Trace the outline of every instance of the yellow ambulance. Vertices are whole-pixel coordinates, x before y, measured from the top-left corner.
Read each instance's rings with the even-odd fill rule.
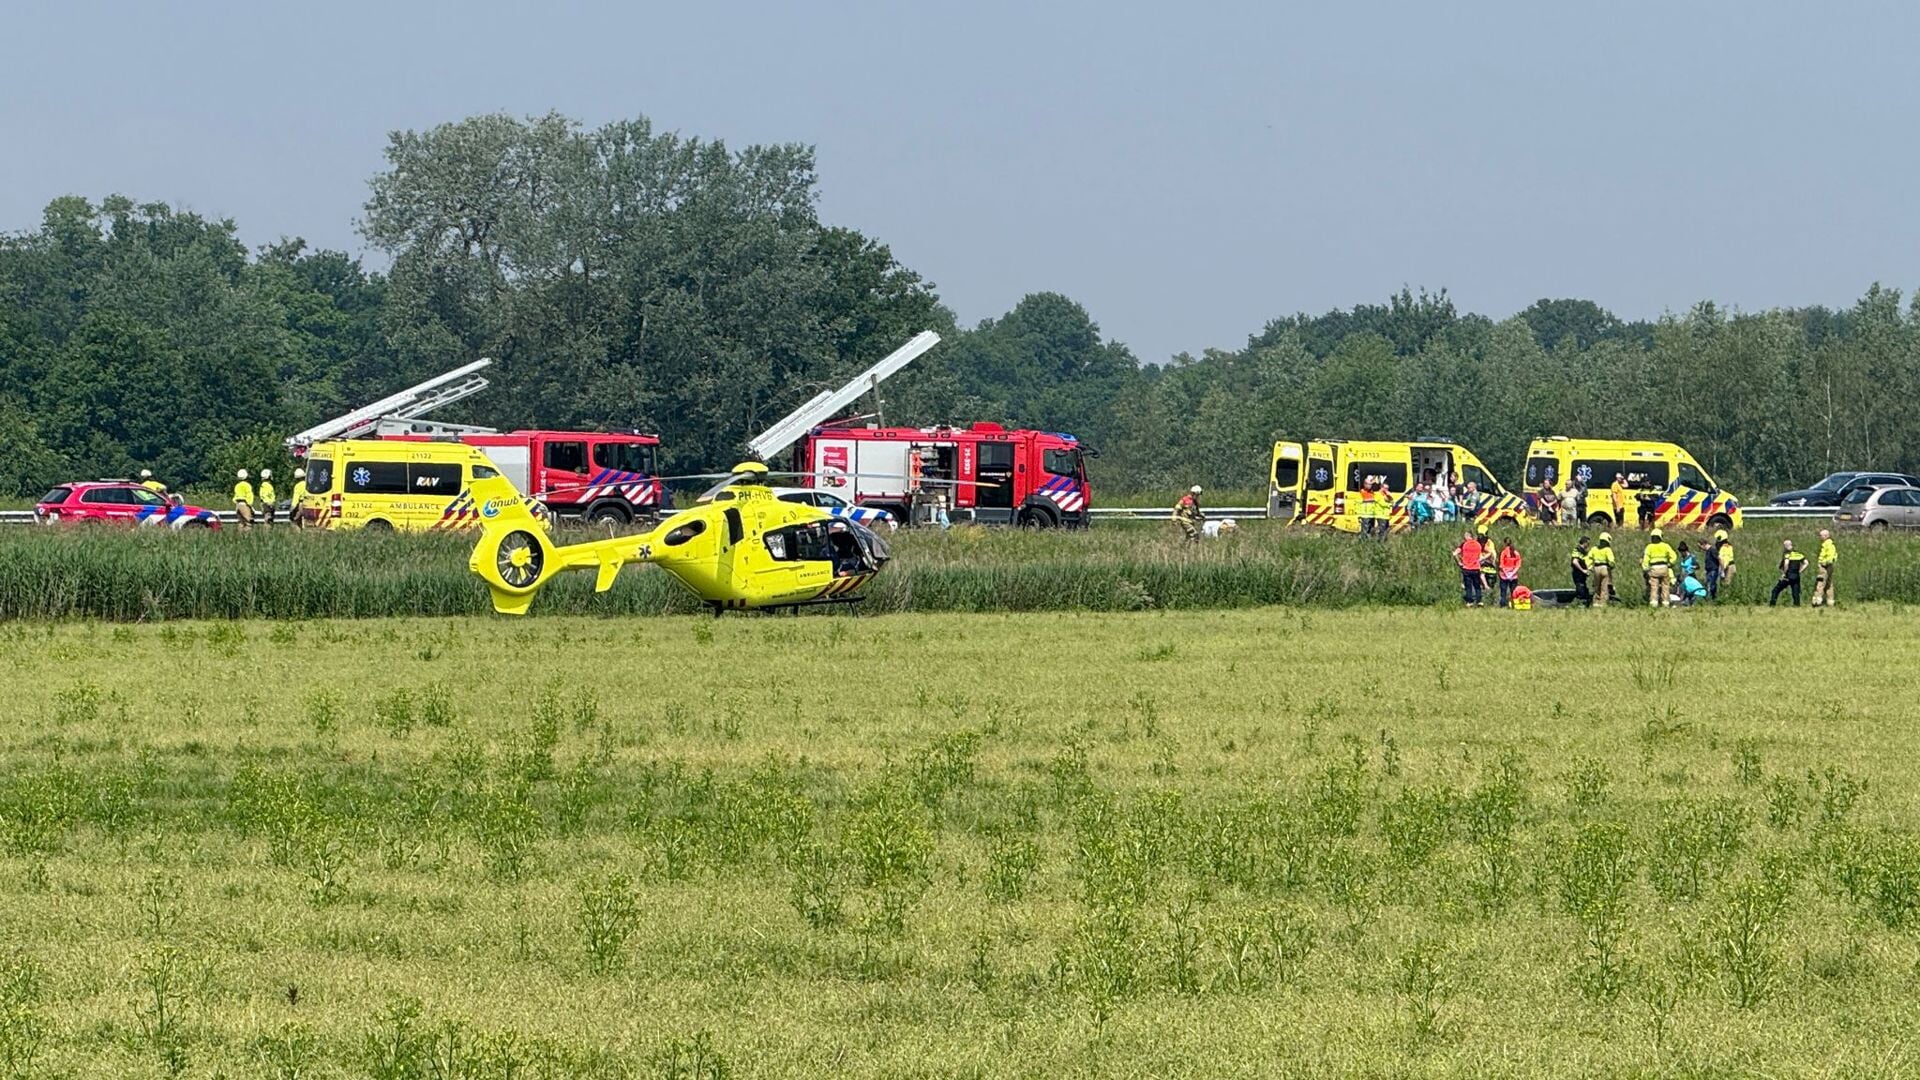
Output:
[[[419,531],[457,530],[480,527],[485,507],[477,505],[468,491],[471,481],[501,475],[482,450],[456,441],[433,439],[374,439],[325,442],[310,447],[306,461],[308,496],[293,512],[304,516],[305,523],[322,528]]]
[[[1644,494],[1652,505],[1655,525],[1665,528],[1730,529],[1742,525],[1740,501],[1717,485],[1691,454],[1676,444],[1656,441],[1583,439],[1554,436],[1531,441],[1523,470],[1530,505],[1543,480],[1563,491],[1569,478],[1580,480],[1587,488],[1583,519],[1597,526],[1631,526],[1638,523],[1640,499]],[[1611,486],[1618,475],[1627,489],[1623,520],[1616,519],[1611,500]]]
[[[1361,532],[1358,492],[1369,479],[1379,482],[1393,497],[1388,521],[1395,532],[1407,529],[1417,519],[1409,499],[1415,485],[1457,478],[1456,503],[1463,503],[1472,484],[1473,506],[1460,505],[1459,516],[1489,526],[1501,522],[1534,523],[1524,499],[1508,492],[1472,452],[1455,443],[1440,440],[1400,441],[1317,440],[1304,443],[1281,441],[1274,444],[1270,481],[1269,517],[1291,523],[1324,526],[1350,532]]]

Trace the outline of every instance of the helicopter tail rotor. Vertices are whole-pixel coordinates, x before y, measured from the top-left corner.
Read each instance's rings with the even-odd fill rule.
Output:
[[[525,614],[537,590],[559,569],[544,524],[532,514],[523,498],[504,477],[475,480],[470,489],[481,517],[482,535],[470,557],[470,569],[486,580],[495,610],[505,614]]]

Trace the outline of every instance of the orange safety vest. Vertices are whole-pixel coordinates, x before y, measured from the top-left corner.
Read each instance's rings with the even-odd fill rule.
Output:
[[[1458,557],[1461,569],[1474,572],[1480,568],[1481,556],[1481,544],[1476,540],[1468,540],[1463,543],[1459,550]]]
[[[1499,556],[1499,573],[1501,578],[1505,580],[1516,580],[1521,566],[1521,558],[1517,549],[1504,549]]]

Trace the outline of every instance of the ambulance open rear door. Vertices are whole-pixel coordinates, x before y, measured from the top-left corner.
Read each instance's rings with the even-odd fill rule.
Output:
[[[1295,442],[1276,442],[1274,449],[1270,485],[1268,518],[1290,522],[1300,513],[1305,481],[1305,450],[1302,444]]]

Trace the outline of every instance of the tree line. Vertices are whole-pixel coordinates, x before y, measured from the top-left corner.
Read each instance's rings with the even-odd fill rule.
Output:
[[[923,328],[948,339],[885,386],[887,422],[1000,422],[1074,432],[1101,451],[1095,479],[1108,492],[1262,486],[1274,438],[1451,437],[1512,478],[1528,439],[1539,434],[1665,438],[1685,444],[1726,485],[1752,493],[1848,467],[1920,469],[1920,304],[1876,285],[1851,307],[1732,312],[1708,302],[1652,322],[1624,322],[1588,300],[1544,300],[1503,321],[1458,311],[1445,293],[1402,291],[1381,304],[1273,320],[1240,347],[1144,365],[1067,296],[1031,294],[1003,316],[960,329],[931,282],[897,261],[882,241],[819,220],[812,149],[790,144],[743,147],[656,131],[644,118],[589,129],[558,115],[527,119],[490,115],[391,136],[360,226],[388,269],[289,239],[249,252],[234,223],[123,197],[54,199],[37,229],[0,236],[0,491],[25,495],[67,476],[126,475],[143,466],[183,484],[276,460],[284,435],[477,357],[493,356],[495,388],[443,417],[493,425],[658,431],[673,471],[695,471],[736,461],[747,438],[820,389],[839,384]]]

